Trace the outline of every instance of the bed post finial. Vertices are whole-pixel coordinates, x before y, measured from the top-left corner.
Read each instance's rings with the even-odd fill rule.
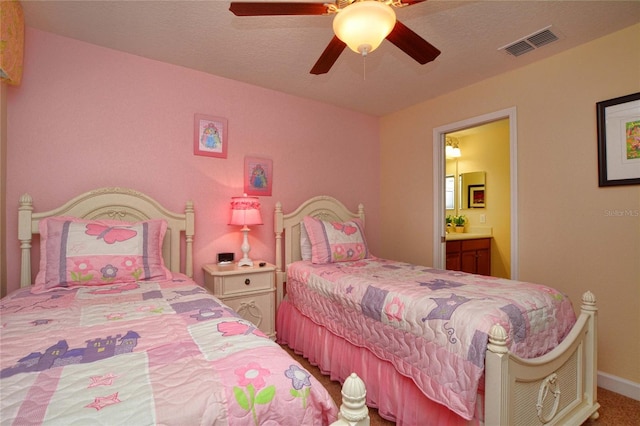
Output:
[[[582,304],[581,309],[585,311],[595,311],[597,310],[596,305],[596,298],[594,294],[590,291],[586,291],[582,296]]]
[[[502,326],[498,324],[494,324],[490,329],[489,338],[489,343],[487,348],[491,351],[495,353],[502,354],[506,354],[508,350],[507,347],[507,334],[505,330]]]
[[[356,373],[352,373],[346,379],[342,387],[342,403],[339,412],[339,420],[333,425],[349,425],[368,426],[370,423],[369,413],[366,404],[366,390],[364,382],[359,377]]]

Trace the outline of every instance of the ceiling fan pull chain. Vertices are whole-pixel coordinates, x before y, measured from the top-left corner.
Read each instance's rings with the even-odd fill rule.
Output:
[[[367,56],[365,55],[363,55],[363,81],[366,81],[366,60]]]

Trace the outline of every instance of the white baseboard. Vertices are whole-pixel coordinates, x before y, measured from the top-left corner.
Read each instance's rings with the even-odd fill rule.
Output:
[[[629,380],[605,373],[599,371],[597,377],[598,386],[636,400],[640,401],[640,383],[636,383]]]

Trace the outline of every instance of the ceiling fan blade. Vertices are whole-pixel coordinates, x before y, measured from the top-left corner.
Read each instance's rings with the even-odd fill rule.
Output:
[[[328,9],[325,3],[308,3],[274,2],[231,2],[229,10],[237,16],[259,16],[282,15],[322,15],[328,13]]]
[[[327,73],[336,61],[347,45],[336,36],[335,35],[331,41],[325,49],[316,63],[309,73],[317,75]]]
[[[441,51],[429,43],[413,31],[397,20],[396,24],[391,32],[386,38],[400,49],[410,56],[420,64],[425,64],[432,61],[440,55]]]

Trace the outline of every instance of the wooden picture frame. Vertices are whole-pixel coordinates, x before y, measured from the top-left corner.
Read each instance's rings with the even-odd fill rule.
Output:
[[[271,159],[267,159],[247,156],[244,160],[244,191],[247,195],[260,196],[272,196],[273,171],[273,164]]]
[[[600,187],[620,185],[640,184],[640,92],[596,103],[598,147],[598,170]]]
[[[228,146],[227,137],[227,121],[225,118],[212,116],[201,114],[195,114],[194,123],[194,139],[193,143],[194,155],[222,158],[227,158],[227,150]]]
[[[485,203],[485,185],[469,185],[468,190],[469,191],[468,196],[469,208],[484,208],[486,204]]]

